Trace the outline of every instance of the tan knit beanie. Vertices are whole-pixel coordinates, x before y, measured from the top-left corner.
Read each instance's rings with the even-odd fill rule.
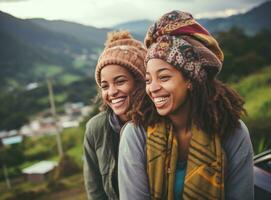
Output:
[[[110,32],[107,37],[107,40],[105,44],[105,48],[99,58],[98,62],[96,66],[95,77],[97,83],[100,87],[101,79],[100,74],[103,67],[113,64],[119,65],[129,70],[136,78],[140,80],[144,80],[145,76],[145,72],[144,61],[146,54],[146,49],[143,44],[139,41],[134,39],[128,31],[120,31],[116,32]]]

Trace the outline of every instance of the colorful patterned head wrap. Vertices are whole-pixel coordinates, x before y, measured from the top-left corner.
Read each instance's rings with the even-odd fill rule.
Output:
[[[151,59],[158,58],[163,60],[174,66],[187,76],[189,78],[200,81],[204,80],[208,77],[213,78],[219,73],[222,67],[222,63],[224,58],[223,54],[217,42],[206,29],[196,22],[191,14],[180,11],[173,11],[164,15],[150,27],[145,38],[145,44],[148,49],[146,60],[146,64]]]

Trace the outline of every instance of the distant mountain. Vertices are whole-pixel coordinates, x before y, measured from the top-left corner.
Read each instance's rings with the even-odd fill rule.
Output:
[[[112,27],[114,29],[128,30],[135,34],[139,36],[139,39],[143,40],[146,33],[148,29],[148,28],[153,22],[149,20],[139,20],[137,21],[133,21],[119,24]]]
[[[108,32],[117,30],[121,29],[122,30],[128,30],[132,33],[133,37],[137,39],[142,40],[144,39],[143,36],[146,32],[140,32],[142,28],[141,27],[141,23],[144,27],[145,22],[148,26],[148,21],[144,20],[140,22],[134,22],[136,23],[129,22],[127,28],[125,28],[125,23],[123,24],[118,25],[111,28],[98,28],[91,26],[87,26],[80,24],[77,23],[60,20],[55,20],[35,19],[29,19],[27,20],[43,28],[56,33],[60,33],[69,36],[73,37],[79,40],[87,43],[91,43],[93,48],[101,48],[103,47],[106,40],[107,34]],[[131,26],[132,23],[132,28]]]
[[[91,52],[91,45],[78,40],[76,38],[61,34],[53,32],[36,25],[29,21],[16,18],[10,15],[0,11],[0,24],[1,30],[6,32],[23,41],[31,44],[51,51],[65,53],[69,54],[70,53],[80,54],[83,48]]]
[[[36,51],[36,49],[0,30],[0,45],[1,43],[0,50],[0,79],[1,87],[7,87],[8,84],[15,84],[12,82],[17,82],[17,80],[24,81],[29,80],[29,75],[31,78],[31,72],[33,69],[33,63],[38,62],[43,63],[47,63],[48,61],[45,56],[44,52],[40,51]]]
[[[202,19],[198,20],[202,25],[206,27],[209,31],[213,33],[216,32],[227,31],[231,28],[234,27],[238,27],[244,30],[247,34],[252,35],[253,35],[263,29],[271,29],[271,1],[268,1],[258,6],[243,14],[234,15],[226,18],[206,19]]]
[[[29,21],[41,27],[50,31],[67,35],[77,39],[91,44],[95,46],[99,47],[103,46],[104,43],[107,35],[107,32],[112,31],[112,29],[104,28],[98,28],[91,26],[87,26],[80,24],[72,22],[69,22],[61,20],[53,20],[51,21],[43,19],[30,19],[26,20]]]
[[[57,79],[67,83],[73,80],[77,80],[89,74],[91,66],[94,68],[97,57],[97,48],[101,48],[101,45],[93,44],[89,41],[87,42],[67,34],[63,34],[51,31],[35,24],[30,21],[16,18],[0,11],[0,45],[0,91],[4,88],[9,89],[13,87],[19,87],[35,81],[44,80],[46,76],[55,76]]]
[[[271,1],[268,1],[258,6],[243,14],[239,14],[231,16],[226,18],[204,19],[198,19],[198,22],[208,29],[212,33],[223,31],[227,31],[233,27],[239,27],[243,29],[246,33],[251,35],[256,33],[262,29],[271,29]],[[137,21],[133,21],[120,24],[113,27],[113,28],[130,30],[144,37],[148,28],[153,22],[149,20],[141,20]]]
[[[8,83],[18,83],[19,86],[22,80],[24,84],[37,80],[46,75],[59,75],[60,80],[65,73],[69,73],[68,78],[63,78],[65,81],[78,79],[78,77],[88,75],[92,65],[92,73],[99,53],[103,47],[106,37],[108,31],[119,29],[126,29],[132,32],[133,36],[142,41],[148,28],[153,22],[149,20],[145,20],[133,21],[119,24],[109,29],[102,29],[89,26],[85,26],[77,23],[58,20],[50,21],[42,19],[33,19],[25,20],[16,18],[6,13],[0,11],[1,43],[0,50],[2,53],[0,56],[0,67],[1,77],[0,84],[4,87],[3,81],[9,80]],[[209,31],[213,33],[221,31],[228,31],[232,26],[237,26],[243,29],[249,34],[254,34],[263,28],[270,29],[271,25],[271,1],[268,1],[252,9],[246,13],[232,16],[227,18],[207,19],[199,19],[199,22],[206,27]]]

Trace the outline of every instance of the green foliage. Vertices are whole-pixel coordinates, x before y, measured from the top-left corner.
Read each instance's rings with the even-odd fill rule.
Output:
[[[41,196],[47,193],[46,192],[45,190],[34,191],[36,190],[28,190],[28,191],[17,189],[16,191],[15,189],[13,195],[5,199],[8,200],[18,200],[18,199],[22,200],[37,199]]]
[[[38,161],[50,158],[51,157],[56,154],[57,150],[56,143],[56,139],[55,135],[44,135],[46,136],[38,137],[27,137],[26,140],[26,146],[29,148],[26,148],[25,153],[25,155],[27,159],[27,161],[34,161],[34,160]]]
[[[66,154],[64,154],[62,158],[61,158],[55,171],[54,178],[56,180],[58,180],[64,177],[70,176],[77,173],[81,171],[80,167],[77,164],[73,159],[73,158],[69,156]]]
[[[249,129],[251,138],[255,153],[256,154],[260,153],[268,149],[271,149],[271,142],[270,138],[271,134],[271,123],[270,125],[271,117],[271,66],[263,68],[256,73],[250,75],[242,79],[237,83],[231,84],[245,99],[245,107],[249,115],[244,119]]]
[[[17,89],[10,92],[6,92],[0,93],[0,119],[1,117],[0,126],[0,130],[4,130],[19,129],[22,125],[27,123],[30,117],[45,109],[49,109],[49,101],[47,85],[44,81],[39,87],[29,91],[22,89]],[[96,95],[96,85],[95,80],[87,78],[78,81],[72,80],[70,84],[64,84],[57,82],[53,82],[55,98],[56,107],[61,110],[60,108],[67,102],[77,102],[79,101],[89,105],[91,99]]]
[[[47,188],[52,192],[60,191],[66,189],[66,186],[61,180],[53,178],[52,176],[47,183]]]
[[[271,119],[270,117],[268,118],[249,118],[245,119],[245,122],[248,127],[250,134],[255,155],[260,153],[266,150],[271,149],[271,142],[270,138],[271,134],[270,132],[271,128],[271,124],[270,123]]]
[[[258,72],[243,79],[239,82],[235,84],[233,84],[233,87],[239,91],[241,95],[245,98],[246,102],[245,107],[247,110],[250,118],[271,117],[271,67],[266,67]]]
[[[34,71],[34,75],[38,77],[38,76],[49,77],[55,76],[61,74],[59,73],[63,73],[63,67],[55,65],[46,64],[36,63],[34,69],[35,69]]]
[[[11,167],[16,166],[19,164],[23,163],[25,160],[25,153],[24,155],[25,145],[23,141],[22,143],[12,144],[1,148],[0,153],[0,158],[1,164],[4,163],[5,163],[6,166]]]
[[[80,146],[81,143],[83,143],[84,132],[84,128],[82,127],[75,127],[77,128],[72,128],[64,129],[62,133],[61,132],[62,143],[63,141],[63,146],[65,151],[77,146]]]
[[[62,76],[61,76],[60,80],[63,85],[67,85],[74,82],[79,81],[81,80],[79,79],[83,78],[78,75],[70,74],[66,74]]]
[[[222,72],[219,76],[222,79],[226,81],[236,81],[240,80],[240,77],[244,77],[249,74],[256,72],[267,65],[271,64],[271,30],[266,30],[262,31],[253,36],[247,36],[242,29],[234,27],[227,32],[222,32],[217,34],[217,38],[225,56],[224,61]]]

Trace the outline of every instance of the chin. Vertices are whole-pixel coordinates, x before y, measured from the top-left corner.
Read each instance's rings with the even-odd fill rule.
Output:
[[[116,110],[112,109],[115,115],[116,114],[118,116],[123,115],[127,113],[126,109],[120,109],[122,110],[118,109]]]
[[[157,113],[161,116],[166,116],[170,114],[169,111],[165,110],[159,110],[158,108]]]

